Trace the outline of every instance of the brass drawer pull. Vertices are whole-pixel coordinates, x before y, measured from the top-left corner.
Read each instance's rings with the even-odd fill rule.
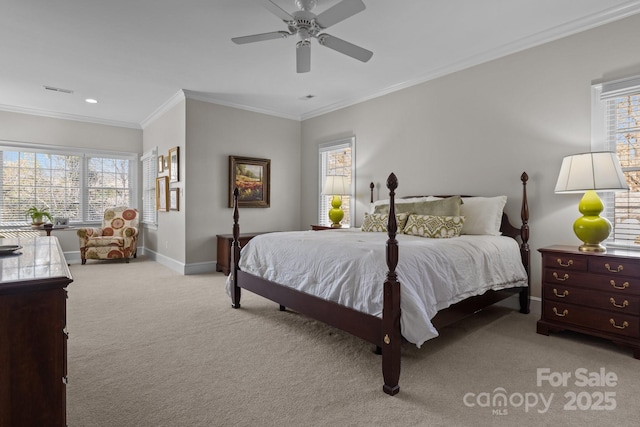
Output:
[[[625,289],[629,287],[629,282],[625,282],[620,286],[616,285],[615,281],[613,280],[611,280],[610,283],[610,285],[616,289]]]
[[[567,315],[568,314],[568,310],[566,309],[564,309],[562,313],[559,313],[556,307],[553,307],[553,310],[554,314],[560,317],[563,317]]]
[[[564,290],[560,295],[555,287],[553,290],[553,291],[556,297],[563,298],[569,295],[569,291],[568,290]],[[613,301],[613,298],[612,299]]]
[[[614,306],[620,308],[624,308],[628,306],[629,304],[628,300],[624,300],[622,304],[617,304],[614,298],[610,298],[610,303]]]
[[[619,329],[624,329],[628,327],[629,325],[630,324],[626,321],[625,320],[621,326],[618,326],[613,318],[611,318],[610,321],[611,325],[616,328]]]
[[[611,272],[617,273],[622,271],[623,269],[623,265],[618,265],[617,269],[612,269],[609,263],[606,263],[605,266],[608,271]]]
[[[565,264],[563,264],[562,259],[558,258],[557,261],[558,265],[562,266],[563,267],[571,267],[569,266],[573,265],[573,260],[567,260],[569,261]]]
[[[559,277],[557,272],[553,272],[553,276],[556,280],[561,281],[565,281],[569,279],[569,275],[565,273],[562,277],[562,278]]]

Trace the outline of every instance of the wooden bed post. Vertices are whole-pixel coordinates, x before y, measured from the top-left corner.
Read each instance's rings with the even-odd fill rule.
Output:
[[[239,225],[239,218],[238,201],[239,191],[236,186],[233,193],[233,200],[234,204],[233,213],[233,237],[231,255],[231,290],[232,308],[240,308],[241,289],[237,284],[238,263],[240,258]]]
[[[521,227],[520,233],[522,241],[520,248],[521,258],[527,274],[528,282],[528,286],[519,293],[520,312],[526,314],[530,313],[530,288],[531,284],[530,265],[530,250],[528,242],[529,238],[529,227],[528,223],[529,217],[529,213],[526,188],[528,177],[527,172],[522,172],[521,179],[523,186],[523,191],[521,213],[522,226]]]
[[[399,386],[401,347],[402,339],[400,325],[400,284],[397,279],[396,268],[398,261],[398,243],[396,239],[397,227],[397,222],[395,214],[395,190],[398,186],[397,177],[392,172],[387,179],[387,186],[390,191],[388,230],[388,237],[386,249],[386,258],[388,269],[387,277],[384,283],[384,294],[382,324],[382,365],[384,382],[383,391],[390,395],[396,395],[400,390]]]

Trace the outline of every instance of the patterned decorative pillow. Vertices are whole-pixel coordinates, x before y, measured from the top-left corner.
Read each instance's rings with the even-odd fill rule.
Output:
[[[387,232],[387,227],[389,215],[387,214],[375,214],[364,213],[364,220],[362,225],[361,230],[365,232]],[[403,230],[409,214],[404,213],[396,214],[397,225],[398,227],[398,232],[402,233],[402,229]]]
[[[410,215],[404,228],[404,234],[413,235],[430,238],[448,238],[457,237],[460,235],[464,222],[464,217],[460,216],[445,216],[423,215]]]

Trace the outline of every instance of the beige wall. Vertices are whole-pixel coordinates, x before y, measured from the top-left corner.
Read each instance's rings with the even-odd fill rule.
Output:
[[[302,127],[302,206],[301,225],[315,221],[317,208],[318,144],[350,135],[356,135],[357,224],[361,223],[363,212],[368,206],[370,181],[382,186],[379,197],[385,197],[385,181],[389,172],[395,172],[399,180],[398,195],[461,193],[483,195],[506,194],[510,199],[506,210],[515,220],[519,219],[521,193],[520,174],[525,170],[530,176],[528,187],[533,267],[533,294],[539,295],[540,258],[536,248],[556,243],[579,244],[572,230],[580,195],[556,195],[553,191],[562,158],[566,155],[590,150],[590,88],[592,83],[604,79],[640,74],[640,58],[628,53],[637,51],[637,42],[640,38],[640,15],[627,19],[537,47],[334,112],[304,121]]]
[[[104,125],[25,114],[0,111],[0,140],[84,148],[126,152],[142,155],[142,130]],[[79,249],[78,240],[74,230],[67,230],[63,231],[55,231],[55,236],[59,239],[62,248],[69,260],[79,259]]]
[[[173,146],[180,146],[180,183],[170,185],[181,189],[180,211],[160,212],[158,216],[158,228],[145,230],[150,251],[157,260],[178,271],[189,274],[210,271],[216,267],[216,234],[229,234],[232,230],[232,210],[228,206],[228,191],[229,187],[228,160],[229,155],[264,158],[271,160],[271,208],[240,209],[241,232],[251,232],[296,229],[300,221],[300,122],[251,112],[186,98],[146,126],[144,130],[144,150],[148,151],[155,146],[159,146],[159,154],[165,154]]]
[[[144,153],[157,147],[158,155],[167,156],[170,148],[179,147],[179,182],[169,184],[170,188],[180,188],[180,211],[162,211],[157,213],[158,227],[154,228],[145,227],[143,233],[145,237],[145,253],[178,271],[182,271],[186,262],[185,211],[183,207],[185,202],[184,189],[188,180],[188,169],[185,165],[185,153],[187,149],[185,142],[185,119],[185,100],[183,99],[149,124],[144,127],[143,140]],[[168,171],[164,170],[159,176],[168,176]]]
[[[230,155],[271,159],[271,191],[269,208],[240,208],[241,232],[283,231],[296,229],[300,221],[300,122],[293,120],[280,118],[195,100],[187,99],[187,160],[190,177],[188,190],[187,217],[187,239],[189,243],[188,260],[192,263],[205,262],[215,257],[215,236],[232,232],[232,209],[228,206],[229,174],[228,159]]]

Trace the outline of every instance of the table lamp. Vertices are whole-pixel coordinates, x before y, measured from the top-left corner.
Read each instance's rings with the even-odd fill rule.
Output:
[[[331,228],[340,228],[341,224],[340,222],[344,216],[344,212],[341,208],[342,200],[340,196],[350,194],[346,176],[338,175],[328,175],[322,190],[322,194],[333,196],[331,203],[332,209],[329,209],[328,216],[332,223]]]
[[[584,215],[575,221],[573,226],[575,234],[583,243],[578,249],[584,252],[606,252],[606,248],[601,244],[610,234],[612,226],[608,220],[599,216],[605,206],[595,191],[616,191],[629,189],[622,171],[617,154],[613,152],[592,152],[567,156],[563,160],[554,193],[585,193],[579,204],[579,211]]]

